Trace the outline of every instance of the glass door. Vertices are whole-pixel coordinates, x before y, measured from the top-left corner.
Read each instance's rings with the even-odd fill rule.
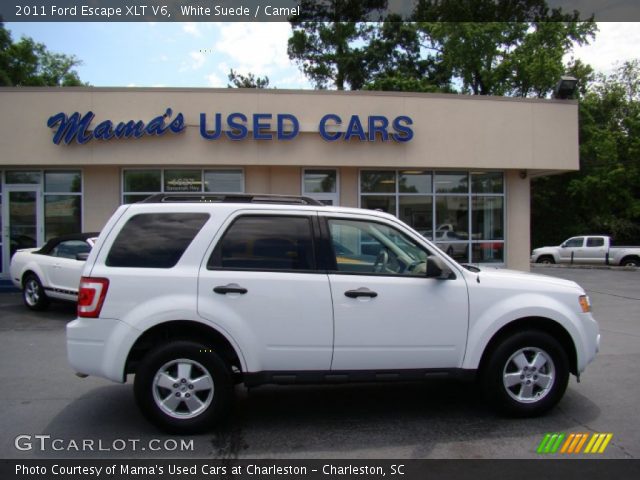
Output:
[[[2,240],[2,273],[8,276],[10,260],[14,253],[19,249],[36,247],[42,244],[44,239],[42,195],[40,186],[10,186],[6,185],[3,193],[2,212],[3,225]]]
[[[326,205],[335,206],[339,205],[338,176],[337,170],[321,169],[304,169],[302,177],[302,195],[317,200]]]

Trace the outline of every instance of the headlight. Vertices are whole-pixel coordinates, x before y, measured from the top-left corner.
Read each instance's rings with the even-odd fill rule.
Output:
[[[589,297],[586,295],[581,295],[579,298],[579,302],[581,309],[583,313],[589,313],[591,310],[591,303]]]

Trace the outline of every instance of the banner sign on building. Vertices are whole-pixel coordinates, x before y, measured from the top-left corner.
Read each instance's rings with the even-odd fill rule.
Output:
[[[104,120],[93,126],[95,115],[91,110],[83,115],[78,112],[68,115],[62,112],[55,114],[48,119],[47,126],[54,130],[52,142],[58,146],[61,142],[67,145],[74,142],[83,145],[95,139],[104,141],[116,139],[142,138],[148,136],[163,136],[167,134],[181,134],[187,127],[183,113],[174,114],[172,108],[166,108],[164,114],[156,116],[147,122],[140,120],[132,120],[120,121]],[[205,113],[200,113],[199,122],[199,131],[202,138],[212,141],[224,138],[234,141],[249,139],[286,141],[295,139],[300,133],[300,123],[295,115],[288,113],[255,113],[248,115],[238,112],[231,113],[224,115],[218,112],[209,116]],[[319,118],[317,132],[327,142],[356,140],[374,142],[385,142],[392,141],[400,143],[409,142],[413,137],[412,118],[402,115],[392,118],[382,115],[371,115],[364,117],[358,115],[342,116],[333,113],[329,113]]]

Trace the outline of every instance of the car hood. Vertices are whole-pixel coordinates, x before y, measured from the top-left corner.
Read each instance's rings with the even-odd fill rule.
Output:
[[[542,287],[562,288],[568,290],[572,290],[584,293],[583,288],[573,281],[545,275],[513,270],[493,268],[483,268],[478,274],[481,282],[490,279],[503,284],[525,284],[532,287],[537,284]]]

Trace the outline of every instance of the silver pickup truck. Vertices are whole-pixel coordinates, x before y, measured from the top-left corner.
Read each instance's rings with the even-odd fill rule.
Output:
[[[592,264],[627,266],[640,266],[640,247],[630,246],[620,246],[612,247],[611,237],[600,235],[593,236],[580,236],[570,238],[558,246],[536,248],[532,251],[531,260],[534,263],[548,264],[559,263]]]

